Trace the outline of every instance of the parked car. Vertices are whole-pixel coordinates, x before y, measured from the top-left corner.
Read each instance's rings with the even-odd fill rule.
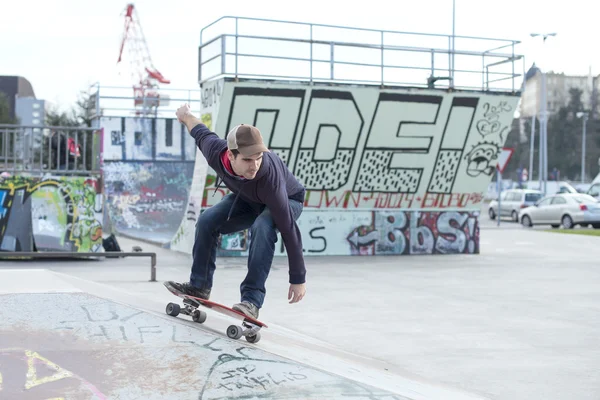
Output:
[[[488,210],[489,219],[495,219],[499,214],[500,218],[510,216],[515,223],[519,221],[518,217],[520,209],[533,205],[542,197],[542,193],[538,190],[522,189],[514,189],[505,191],[501,194],[500,205],[498,204],[498,200],[492,200],[489,205]]]
[[[597,199],[598,200],[600,200],[600,181],[599,183],[595,183],[591,185],[589,189],[587,190],[586,194]]]
[[[519,219],[524,227],[529,227],[536,225],[550,224],[553,228],[557,228],[561,225],[567,229],[571,229],[576,225],[587,226],[591,224],[595,229],[600,229],[600,203],[594,198],[586,194],[563,193],[547,196],[542,199],[532,206],[522,209],[519,214]]]

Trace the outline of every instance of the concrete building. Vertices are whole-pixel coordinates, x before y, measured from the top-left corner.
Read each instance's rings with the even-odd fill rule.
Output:
[[[28,126],[38,126],[42,127],[44,125],[45,117],[45,101],[31,97],[17,97],[15,103],[15,113],[21,125]]]
[[[19,76],[0,76],[0,92],[3,92],[7,97],[9,105],[9,114],[11,118],[18,117],[17,110],[17,98],[29,98],[36,99],[32,85],[26,78]]]
[[[592,76],[590,71],[589,75],[579,76],[574,76],[550,71],[546,73],[546,81],[547,91],[546,95],[547,105],[547,109],[550,114],[557,112],[560,108],[568,105],[570,98],[569,89],[576,88],[582,91],[581,99],[583,106],[586,110],[592,110],[594,114],[600,111],[597,99],[598,91],[600,84],[600,76]],[[525,79],[525,85],[522,93],[520,111],[521,117],[530,117],[539,112],[541,99],[541,72],[534,64],[527,73]]]

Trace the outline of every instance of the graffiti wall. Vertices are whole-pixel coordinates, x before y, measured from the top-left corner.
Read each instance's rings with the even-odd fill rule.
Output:
[[[0,251],[58,251],[81,252],[102,252],[102,197],[97,179],[89,177],[30,177],[17,176],[3,179],[0,183]]]
[[[170,248],[174,250],[186,253],[190,253],[195,239],[195,229],[197,218],[201,213],[208,167],[206,160],[200,151],[197,151],[192,181],[186,208],[184,216],[177,230],[170,243]],[[223,88],[223,81],[213,81],[204,85],[201,92],[202,113],[200,117],[202,121],[206,126],[215,131],[219,129],[215,122],[219,107],[219,101]]]
[[[518,97],[509,95],[410,89],[381,89],[374,87],[328,86],[223,80],[211,82],[205,86],[211,98],[213,130],[223,137],[235,124],[246,123],[257,125],[269,148],[280,156],[307,189],[304,212],[300,222],[304,233],[306,254],[417,254],[478,252],[478,212],[511,125]],[[208,167],[202,194],[202,209],[208,208],[220,201],[229,191],[225,188],[216,189],[214,171]],[[230,255],[237,251],[242,254],[249,240],[247,232],[222,238],[221,249]],[[307,228],[316,220],[324,221],[323,225]]]
[[[116,231],[133,237],[161,243],[168,243],[176,232],[184,215],[191,185],[196,149],[194,142],[183,125],[175,119],[152,118],[103,117],[100,122],[104,132],[104,148],[103,152],[106,201],[112,226]]]
[[[472,254],[479,253],[479,238],[478,211],[423,212],[415,211],[367,211],[357,210],[352,212],[344,211],[315,211],[303,213],[297,222],[303,237],[303,250],[305,255],[403,255],[426,254]],[[222,256],[246,256],[252,238],[248,231],[221,236],[217,253]],[[276,255],[286,255],[286,250],[279,235]]]

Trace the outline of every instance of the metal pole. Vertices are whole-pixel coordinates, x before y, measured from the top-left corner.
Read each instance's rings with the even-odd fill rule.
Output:
[[[546,73],[542,71],[542,118],[543,122],[542,129],[541,147],[542,151],[542,170],[543,184],[544,186],[542,191],[546,196],[547,190],[547,171],[548,167],[547,152],[547,126],[548,118],[546,101],[547,103],[546,88]]]
[[[581,172],[581,183],[585,182],[585,167],[586,145],[586,128],[588,116],[587,112],[583,117],[583,130],[582,147]]]
[[[502,179],[500,171],[497,167],[496,169],[497,173],[497,183],[498,203],[497,224],[497,226],[500,226],[501,212],[501,205]]]
[[[451,76],[450,87],[454,89],[454,71],[455,67],[454,63],[455,53],[455,0],[453,0],[452,7],[453,7],[452,12],[452,57],[451,72]]]
[[[535,128],[536,118],[534,114],[532,117],[531,135],[530,146],[530,152],[529,173],[529,181],[533,181],[533,166],[535,143]]]

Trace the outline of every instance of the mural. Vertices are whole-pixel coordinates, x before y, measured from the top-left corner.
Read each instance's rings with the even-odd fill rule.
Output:
[[[105,162],[104,167],[106,204],[108,208],[112,224],[116,231],[140,238],[163,243],[170,241],[176,231],[183,216],[189,193],[194,166],[192,162],[171,163],[167,162]]]
[[[305,255],[402,255],[427,254],[479,254],[479,238],[478,211],[421,212],[417,211],[367,211],[357,210],[352,212],[344,211],[315,211],[303,213],[297,222],[302,234]],[[219,256],[246,256],[252,239],[249,230],[228,235],[222,235],[219,242],[218,252]],[[279,234],[275,255],[286,256],[285,247]]]
[[[381,89],[373,87],[326,86],[295,84],[222,81],[207,82],[203,88],[204,110],[211,115],[214,131],[224,138],[232,127],[241,123],[252,123],[260,129],[269,148],[283,159],[290,169],[306,187],[305,208],[299,222],[303,235],[306,255],[479,253],[479,210],[512,121],[518,97],[509,95],[412,89]],[[190,193],[196,208],[187,217],[189,227],[194,227],[198,214],[198,199],[203,210],[219,202],[229,191],[225,187],[215,188],[215,172],[205,165],[206,161],[199,155],[206,170],[204,185],[198,184]],[[247,231],[221,237],[219,251],[221,255],[244,255],[251,239]],[[189,235],[185,245],[176,249],[190,253],[194,236]],[[279,248],[277,254],[284,255],[285,249]]]
[[[425,211],[449,209],[478,209],[481,203],[509,129],[518,97],[508,95],[400,89],[381,90],[369,87],[324,87],[270,83],[259,86],[249,82],[225,82],[221,95],[216,131],[224,138],[230,128],[244,122],[256,125],[261,131],[269,148],[280,156],[308,190],[306,197],[306,209],[407,209]],[[206,186],[202,207],[211,207],[227,193],[226,189],[216,189],[214,183]]]
[[[104,132],[104,147],[103,152],[106,200],[111,224],[115,231],[134,237],[160,243],[168,243],[176,233],[184,214],[191,186],[197,147],[185,127],[174,118],[103,117],[100,122]]]
[[[479,252],[479,210],[509,129],[518,97],[509,95],[427,90],[337,86],[312,86],[277,83],[236,82],[219,80],[206,83],[203,87],[203,118],[210,118],[212,130],[224,138],[232,127],[241,123],[252,123],[260,129],[269,148],[280,156],[307,189],[304,212],[298,221],[304,239],[305,255],[439,254]],[[170,248],[191,253],[195,223],[202,210],[219,202],[229,191],[225,187],[216,188],[214,172],[199,151],[195,175],[184,220]],[[221,236],[218,253],[226,256],[245,255],[251,238],[248,231]],[[286,255],[280,239],[277,255]]]
[[[102,196],[97,180],[91,177],[62,177],[45,176],[44,178],[16,176],[3,179],[0,183],[0,251],[58,251],[81,252],[102,252]]]
[[[185,214],[177,230],[170,243],[170,248],[174,250],[186,253],[190,253],[194,242],[196,221],[201,212],[204,194],[204,190],[208,166],[206,161],[201,152],[197,151],[194,171]],[[200,117],[203,123],[212,130],[218,130],[215,123],[223,88],[223,81],[215,81],[205,84],[202,90],[202,113]]]

